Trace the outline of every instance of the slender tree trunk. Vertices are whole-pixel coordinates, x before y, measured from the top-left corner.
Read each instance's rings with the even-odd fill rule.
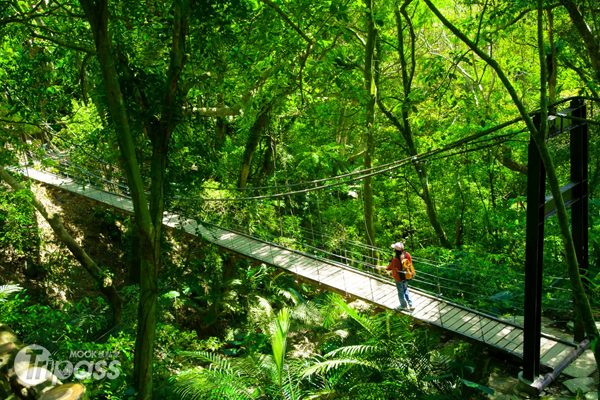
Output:
[[[548,37],[551,49],[551,53],[546,57],[547,71],[547,77],[549,96],[549,102],[553,104],[556,100],[557,74],[558,63],[557,62],[557,53],[556,46],[554,42],[554,27],[553,12],[550,8],[546,10],[548,21]]]
[[[386,108],[382,101],[378,98],[377,103],[380,109],[392,123],[401,133],[408,147],[409,155],[414,156],[419,154],[413,137],[409,119],[410,109],[410,96],[412,84],[412,79],[415,68],[415,36],[411,26],[409,17],[404,8],[401,11],[396,4],[394,11],[396,22],[398,45],[398,54],[400,62],[403,87],[403,96],[404,100],[401,112],[401,121],[391,112]],[[437,215],[437,210],[435,206],[434,200],[429,189],[429,181],[427,171],[424,164],[420,163],[414,163],[413,165],[418,177],[422,192],[420,196],[425,203],[427,215],[431,225],[435,232],[438,239],[442,245],[447,248],[452,248],[452,245],[448,239]],[[410,50],[410,63],[411,69],[409,74],[408,63],[405,56],[405,50],[402,18],[404,17],[407,21],[411,39]],[[404,3],[403,7],[408,5],[412,0],[409,0]],[[378,81],[378,72],[376,71],[376,81]],[[379,49],[378,50],[378,57],[381,57]]]
[[[375,12],[374,7],[374,0],[364,0],[366,9],[367,37],[365,56],[364,81],[368,97],[366,108],[366,116],[365,137],[366,151],[364,157],[364,169],[372,168],[375,149],[374,134],[375,112],[375,105],[377,96],[375,83],[373,73],[373,62],[376,33],[374,17]],[[374,211],[373,196],[372,177],[367,177],[363,179],[363,193],[365,233],[367,243],[371,246],[375,246]]]
[[[90,0],[80,0],[85,11],[93,31],[97,49],[97,55],[101,68],[110,111],[118,140],[130,190],[142,246],[142,258],[140,272],[140,293],[138,319],[138,328],[134,366],[134,380],[139,400],[149,400],[152,396],[152,357],[154,341],[156,300],[156,283],[151,280],[158,265],[154,265],[155,259],[154,238],[155,234],[150,215],[137,159],[134,141],[130,131],[114,61],[110,48],[110,42],[108,36],[108,11],[107,2],[101,0],[95,3]]]
[[[35,208],[49,224],[60,241],[65,244],[75,258],[92,277],[98,286],[101,293],[107,297],[113,309],[115,324],[119,323],[122,317],[122,303],[117,291],[108,275],[97,265],[85,251],[65,229],[59,215],[47,211],[41,202],[31,192],[32,203]],[[16,191],[29,191],[19,183],[0,165],[0,178],[12,187]]]
[[[215,145],[215,150],[220,151],[225,143],[226,133],[227,128],[226,121],[224,117],[218,117],[216,118],[215,127],[216,132]]]
[[[248,175],[249,175],[253,156],[260,141],[260,139],[263,129],[267,124],[269,120],[269,113],[273,104],[274,99],[262,110],[252,127],[250,129],[242,161],[238,183],[238,187],[242,188],[246,187]]]
[[[274,163],[275,155],[276,144],[272,136],[268,135],[266,142],[266,148],[263,153],[260,172],[257,181],[256,185],[260,186],[263,179],[273,172],[275,165]]]

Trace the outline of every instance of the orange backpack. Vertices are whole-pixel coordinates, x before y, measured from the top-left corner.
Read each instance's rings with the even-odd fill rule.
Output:
[[[416,273],[411,261],[407,258],[404,258],[401,262],[402,269],[399,273],[404,275],[406,281],[408,281],[412,279],[416,274]]]

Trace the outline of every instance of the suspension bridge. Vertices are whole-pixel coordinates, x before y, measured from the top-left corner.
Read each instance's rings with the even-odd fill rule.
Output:
[[[394,310],[399,304],[395,283],[374,272],[379,259],[373,254],[382,250],[349,240],[339,242],[333,247],[325,243],[325,239],[336,237],[310,227],[301,227],[292,221],[286,228],[281,215],[282,201],[291,203],[291,196],[301,195],[308,199],[309,194],[360,181],[366,177],[388,173],[408,164],[452,156],[452,151],[467,152],[498,145],[525,131],[521,128],[486,139],[491,133],[517,125],[520,119],[516,119],[450,144],[412,157],[369,169],[311,182],[241,189],[216,187],[204,189],[218,193],[234,190],[242,196],[199,198],[176,197],[164,216],[164,225],[200,237],[225,250],[248,259],[273,266],[293,275],[300,280],[347,297],[360,299],[377,307]],[[470,284],[444,275],[439,269],[452,270],[451,266],[446,266],[413,256],[418,275],[411,284],[410,290],[415,310],[411,312],[401,311],[418,321],[444,330],[470,341],[475,341],[501,352],[524,359],[527,337],[522,325],[489,312],[482,312],[446,297],[452,291],[476,297],[481,294],[469,292],[483,286],[474,277]],[[120,172],[106,172],[117,168],[93,155],[88,155],[103,164],[100,172],[93,173],[69,161],[69,154],[48,151],[48,158],[52,158],[57,162],[56,174],[28,166],[20,169],[21,174],[35,181],[67,191],[133,215],[133,207],[123,180],[115,181]],[[198,214],[186,211],[182,204],[200,201],[205,204],[229,201],[234,203],[273,200],[272,206],[279,214],[279,227],[269,235],[259,234],[248,226],[248,219],[241,218],[228,224],[219,221],[199,220]],[[540,365],[551,371],[559,372],[582,351],[583,345],[542,332],[540,327],[538,356]],[[576,120],[570,111],[564,111],[554,132],[571,130],[576,125],[564,123],[566,117]],[[578,182],[571,182],[563,189],[572,204],[577,201]],[[503,307],[500,303],[511,303],[508,307],[518,310],[527,294],[521,293],[521,298],[499,302],[497,308]],[[547,198],[540,209],[551,215],[551,198]],[[271,194],[255,195],[262,189],[277,191]],[[568,292],[568,288],[554,286],[545,290],[562,290]],[[523,281],[526,275],[515,273],[515,280]],[[284,230],[294,231],[290,238],[284,235]],[[563,296],[561,304],[573,307]],[[564,277],[552,277],[553,281],[566,280]],[[253,196],[244,195],[248,190],[255,191]],[[319,202],[318,194],[314,201]]]
[[[219,247],[243,257],[273,266],[292,274],[303,281],[346,296],[356,298],[385,309],[395,309],[399,304],[397,289],[393,282],[344,264],[285,247],[277,243],[256,238],[234,230],[209,223],[204,223],[175,214],[167,213],[164,218],[164,225],[171,228],[182,230],[194,236],[200,236]],[[415,309],[412,313],[403,312],[420,321],[449,331],[466,339],[478,341],[496,349],[518,357],[522,357],[524,336],[522,326],[463,306],[411,287],[411,296]],[[128,213],[133,214],[133,205],[127,197],[88,186],[84,187],[72,179],[30,168],[23,173],[31,179],[73,193]],[[543,333],[541,344],[541,364],[552,371],[572,354],[577,344]]]

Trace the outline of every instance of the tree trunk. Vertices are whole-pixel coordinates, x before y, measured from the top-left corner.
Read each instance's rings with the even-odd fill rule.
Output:
[[[457,224],[455,230],[455,245],[458,249],[462,245],[463,241],[464,223],[464,216],[466,205],[464,193],[460,180],[460,176],[457,174],[457,187],[461,200],[460,216],[458,220],[457,219]]]
[[[218,117],[216,118],[215,127],[216,132],[215,143],[215,149],[216,151],[220,151],[225,143],[227,127],[225,118],[223,117]]]
[[[133,218],[130,222],[131,238],[131,243],[129,264],[128,283],[130,285],[140,285],[141,256],[141,244],[140,235],[136,224]]]
[[[368,169],[372,168],[375,150],[374,133],[375,111],[375,105],[377,96],[375,83],[373,73],[373,63],[376,32],[374,17],[374,0],[364,0],[366,9],[367,35],[367,40],[365,54],[365,61],[364,78],[368,99],[366,106],[366,115],[365,138],[366,150],[364,158],[364,168]],[[365,234],[367,243],[371,246],[375,246],[374,213],[372,178],[370,176],[363,179],[363,191]]]
[[[172,37],[169,66],[163,90],[162,107],[159,121],[155,118],[144,126],[145,130],[152,144],[150,200],[146,199],[134,142],[124,104],[124,96],[120,88],[108,34],[108,9],[106,0],[80,0],[93,32],[107,96],[109,107],[118,141],[134,208],[135,219],[140,237],[141,256],[140,279],[140,293],[134,367],[134,381],[139,400],[148,400],[152,398],[153,377],[152,376],[158,290],[157,282],[161,251],[161,238],[165,195],[164,191],[169,144],[172,133],[182,114],[182,106],[192,85],[188,82],[181,83],[180,79],[186,60],[185,42],[190,12],[190,3],[173,2]],[[135,102],[144,106],[139,100],[139,87],[133,94]]]
[[[155,234],[152,224],[136,154],[135,146],[129,126],[113,58],[111,53],[107,27],[108,19],[108,8],[105,0],[95,4],[88,0],[80,0],[87,15],[94,34],[97,50],[97,55],[102,71],[110,111],[117,136],[126,173],[141,241],[142,257],[140,272],[140,296],[138,310],[138,331],[136,341],[134,368],[134,381],[139,400],[150,400],[152,396],[152,358],[154,341],[156,300],[156,284],[152,278],[158,266],[154,264],[155,260],[154,238]]]
[[[271,136],[267,136],[267,140],[266,147],[262,160],[262,164],[260,172],[257,181],[256,185],[260,186],[263,179],[273,172],[275,167],[274,160],[276,156],[275,153],[276,144]]]
[[[253,125],[250,129],[242,161],[238,183],[238,187],[242,188],[246,187],[248,175],[249,175],[253,156],[259,143],[262,131],[269,121],[269,113],[273,104],[273,99],[261,112]]]
[[[49,224],[60,241],[65,244],[75,258],[92,277],[98,286],[99,290],[107,297],[113,309],[114,315],[114,323],[118,324],[122,317],[122,305],[121,300],[116,289],[112,284],[110,277],[103,271],[98,266],[85,251],[65,229],[59,215],[47,211],[41,202],[31,192],[32,204]],[[0,178],[12,187],[16,191],[27,191],[27,189],[20,184],[0,165]]]

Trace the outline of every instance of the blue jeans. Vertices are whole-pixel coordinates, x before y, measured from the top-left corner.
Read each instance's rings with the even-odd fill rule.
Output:
[[[409,296],[408,283],[405,281],[395,281],[396,287],[397,287],[398,295],[400,302],[400,307],[403,308],[407,308],[407,302],[409,306],[412,307],[412,301]]]

